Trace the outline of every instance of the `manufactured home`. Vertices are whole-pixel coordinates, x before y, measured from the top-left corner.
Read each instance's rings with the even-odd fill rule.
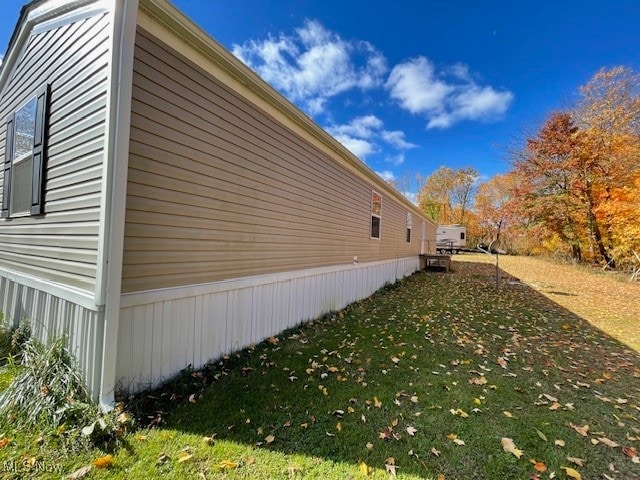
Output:
[[[0,189],[2,213],[0,220],[0,310],[9,326],[30,320],[35,335],[43,340],[65,333],[93,395],[107,405],[118,388],[131,391],[153,386],[190,365],[197,369],[208,361],[267,338],[301,322],[341,308],[419,269],[419,256],[435,249],[436,225],[357,158],[165,0],[35,0],[23,7],[0,71]]]

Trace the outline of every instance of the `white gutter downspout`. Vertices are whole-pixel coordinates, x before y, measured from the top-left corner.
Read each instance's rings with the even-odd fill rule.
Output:
[[[104,305],[104,325],[99,400],[102,410],[109,410],[113,408],[116,383],[121,288],[129,146],[132,95],[133,63],[139,0],[115,0],[112,12],[113,35],[111,49],[111,65],[108,96],[107,115],[108,120],[106,150],[106,165],[103,171],[103,184],[101,222],[102,228],[100,233],[102,250],[96,293],[96,305]]]

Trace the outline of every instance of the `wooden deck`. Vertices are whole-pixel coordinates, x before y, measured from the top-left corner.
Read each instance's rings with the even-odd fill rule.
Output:
[[[443,254],[421,254],[420,258],[425,260],[423,265],[421,261],[421,266],[424,265],[424,266],[423,269],[438,268],[442,268],[446,272],[450,272],[451,266],[451,256]]]

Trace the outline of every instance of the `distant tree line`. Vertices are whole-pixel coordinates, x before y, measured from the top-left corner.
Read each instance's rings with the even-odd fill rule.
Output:
[[[599,70],[579,91],[579,101],[571,108],[550,113],[536,132],[526,138],[520,147],[510,152],[511,169],[482,183],[476,170],[471,168],[453,169],[443,166],[423,180],[416,201],[421,209],[438,224],[462,224],[467,225],[471,242],[499,239],[503,248],[514,253],[558,255],[578,261],[596,262],[615,268],[624,268],[636,262],[634,252],[640,255],[640,75],[625,67]]]

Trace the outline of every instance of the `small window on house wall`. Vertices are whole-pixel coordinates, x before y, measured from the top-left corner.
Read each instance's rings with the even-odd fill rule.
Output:
[[[382,199],[381,195],[374,191],[372,191],[371,204],[371,239],[381,239],[381,207]]]
[[[407,211],[406,218],[406,239],[407,243],[411,243],[412,220],[412,214],[408,212]]]
[[[43,195],[46,140],[46,126],[49,88],[46,84],[28,101],[10,114],[6,122],[6,135],[3,184],[2,217],[7,218],[42,214],[44,201]]]

